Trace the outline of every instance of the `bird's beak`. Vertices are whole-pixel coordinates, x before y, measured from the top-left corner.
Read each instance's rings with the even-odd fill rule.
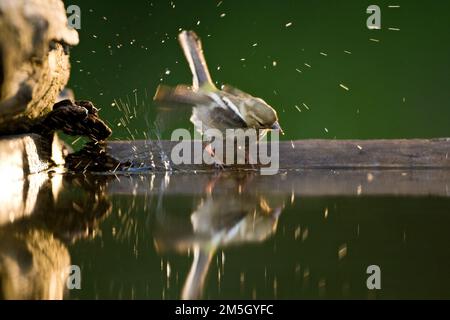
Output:
[[[284,135],[284,132],[280,125],[278,121],[277,121],[272,125],[271,129],[273,130],[277,130],[280,131],[281,134]]]

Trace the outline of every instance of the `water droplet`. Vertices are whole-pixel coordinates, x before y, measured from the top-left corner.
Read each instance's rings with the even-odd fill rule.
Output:
[[[347,255],[347,244],[344,244],[340,246],[338,250],[338,256],[340,260],[346,257]]]

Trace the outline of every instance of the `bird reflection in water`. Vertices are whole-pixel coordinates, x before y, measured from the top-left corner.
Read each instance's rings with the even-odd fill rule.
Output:
[[[88,178],[81,176],[41,174],[43,175],[33,175],[24,181],[10,181],[1,183],[1,190],[8,190],[9,197],[1,197],[0,202],[0,299],[63,299],[67,291],[66,281],[69,274],[69,269],[71,261],[67,245],[79,240],[94,236],[101,221],[111,212],[111,205],[105,193],[106,185],[106,177]]]
[[[269,238],[275,233],[279,216],[282,212],[285,202],[285,196],[273,194],[261,194],[261,192],[250,190],[252,175],[246,174],[240,175],[222,173],[207,184],[205,193],[187,219],[177,212],[169,212],[165,209],[163,204],[158,205],[158,210],[154,233],[155,245],[159,253],[167,253],[173,251],[181,253],[193,252],[193,259],[191,267],[183,287],[181,295],[181,299],[200,299],[211,262],[216,252],[220,249],[235,245],[241,245],[254,242],[262,242]]]

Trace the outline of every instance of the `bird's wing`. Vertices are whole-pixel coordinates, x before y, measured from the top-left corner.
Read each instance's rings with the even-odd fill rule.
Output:
[[[217,106],[212,113],[214,118],[215,114],[219,120],[221,117],[226,124],[228,119],[231,124],[230,128],[246,128],[247,124],[239,108],[238,104],[241,103],[240,99],[234,97],[230,95],[219,92],[217,93],[208,93],[208,96],[214,101]]]
[[[228,84],[224,84],[221,89],[225,92],[226,92],[232,95],[243,98],[253,98],[253,96],[248,93],[245,92]]]
[[[221,130],[231,129],[236,128],[247,128],[246,122],[239,116],[235,112],[228,108],[224,108],[215,104],[212,106],[205,106],[197,107],[193,109],[193,115],[190,120],[195,123],[200,123],[207,128],[213,128]]]
[[[158,132],[161,132],[180,127],[184,125],[184,119],[189,118],[192,108],[198,104],[202,105],[212,103],[209,97],[201,93],[192,91],[187,85],[180,85],[176,87],[171,87],[160,85],[157,90],[153,99],[156,104],[157,109],[155,122],[158,127]]]

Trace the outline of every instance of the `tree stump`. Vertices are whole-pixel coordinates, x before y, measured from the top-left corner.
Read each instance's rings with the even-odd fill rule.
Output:
[[[0,0],[0,134],[8,134],[27,133],[33,125],[50,112],[57,99],[58,95],[68,82],[70,71],[68,47],[77,45],[79,40],[77,31],[68,27],[66,13],[63,2],[59,0]]]

